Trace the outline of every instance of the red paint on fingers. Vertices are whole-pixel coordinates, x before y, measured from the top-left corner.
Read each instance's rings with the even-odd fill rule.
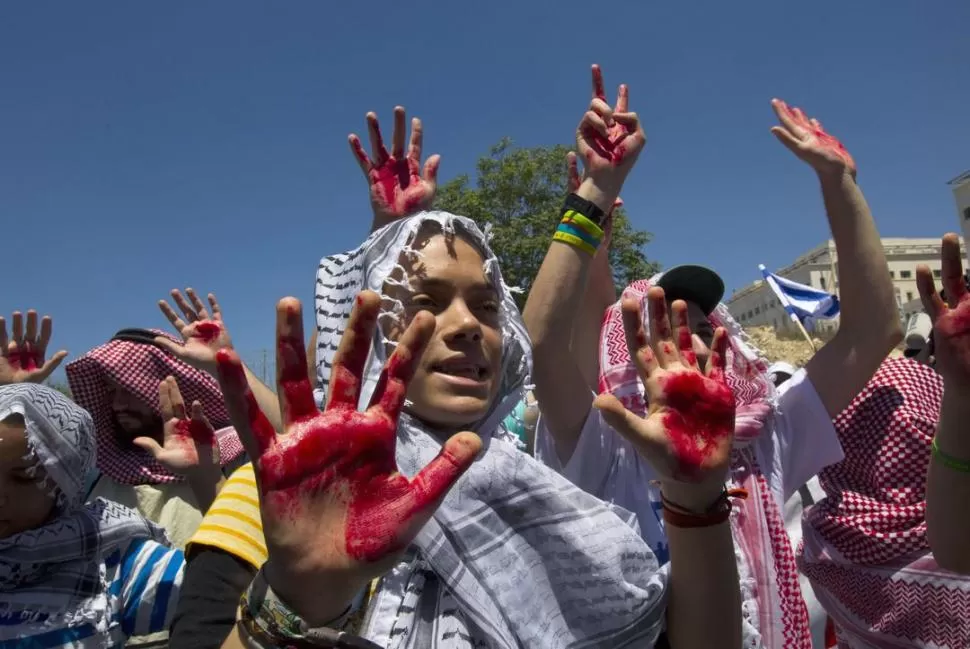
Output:
[[[938,320],[936,326],[940,335],[945,338],[953,353],[957,358],[955,359],[962,368],[964,373],[970,373],[970,297],[964,297],[956,307],[944,313]]]
[[[662,419],[677,458],[680,473],[687,479],[699,479],[713,454],[729,442],[734,427],[735,403],[731,389],[723,382],[710,379],[694,372],[680,372],[665,376],[662,385],[665,407],[669,410]]]

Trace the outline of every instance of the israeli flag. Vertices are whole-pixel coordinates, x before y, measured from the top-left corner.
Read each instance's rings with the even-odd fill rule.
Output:
[[[840,311],[839,300],[837,296],[815,288],[792,281],[767,271],[764,265],[759,265],[759,270],[793,321],[800,321],[807,329],[811,329],[815,319],[832,319],[839,315]]]

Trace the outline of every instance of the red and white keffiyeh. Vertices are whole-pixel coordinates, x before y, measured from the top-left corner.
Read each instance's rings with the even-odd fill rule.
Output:
[[[750,495],[732,511],[731,524],[736,547],[744,564],[740,566],[745,614],[760,632],[765,648],[811,649],[811,637],[807,610],[800,589],[794,556],[781,512],[759,467],[752,442],[764,434],[776,404],[775,390],[766,373],[769,364],[751,345],[741,327],[731,316],[723,303],[707,317],[714,327],[725,327],[729,339],[727,380],[734,393],[736,401],[735,444],[730,474],[731,486],[746,489]],[[615,395],[631,412],[644,415],[647,409],[643,384],[627,349],[619,301],[607,309],[601,331],[599,390]],[[647,327],[650,310],[646,308],[646,293],[662,275],[647,280],[638,280],[625,289],[620,299],[633,298],[641,301],[641,310]]]
[[[932,368],[906,358],[887,358],[865,388],[834,421],[845,455],[844,460],[823,470],[818,477],[827,496],[804,514],[800,566],[812,583],[815,593],[836,624],[840,647],[858,648],[970,647],[970,579],[938,568],[932,556],[926,534],[926,477],[943,397],[943,380]]]
[[[90,351],[67,365],[66,373],[74,401],[91,414],[95,425],[97,445],[97,467],[104,474],[119,483],[131,485],[168,483],[182,481],[182,477],[172,474],[146,452],[138,448],[127,448],[120,445],[111,406],[112,390],[110,381],[123,387],[160,415],[158,383],[168,376],[174,376],[185,402],[201,401],[206,416],[217,431],[221,462],[224,467],[243,454],[242,444],[234,430],[218,430],[228,425],[229,419],[217,381],[207,373],[195,369],[156,345],[123,340],[113,340]],[[154,334],[177,340],[163,331],[152,330]]]

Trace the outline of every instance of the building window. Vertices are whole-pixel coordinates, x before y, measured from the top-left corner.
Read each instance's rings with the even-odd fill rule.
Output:
[[[963,213],[964,219],[966,220],[970,220],[970,207],[966,208],[964,208]]]
[[[751,319],[753,316],[753,311],[749,310],[747,314],[748,319]]]
[[[904,271],[900,271],[900,278],[903,279],[910,279],[912,275],[911,271],[905,270]]]
[[[939,269],[935,269],[932,271],[933,277],[938,279],[941,278],[941,270]]]
[[[761,314],[760,313],[760,307],[755,307],[754,311],[755,315]]]
[[[892,270],[889,271],[889,276],[891,279],[895,279],[895,272]]]
[[[826,288],[826,282],[825,277],[820,277],[820,286],[822,290],[825,290]]]
[[[914,298],[913,292],[909,291],[906,293],[907,297],[907,302],[909,302],[913,300]]]

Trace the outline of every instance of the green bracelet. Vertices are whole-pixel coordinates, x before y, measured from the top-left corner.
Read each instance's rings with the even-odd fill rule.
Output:
[[[946,467],[953,470],[965,473],[970,473],[970,462],[962,460],[947,454],[941,450],[938,446],[936,437],[934,437],[931,444],[932,454]]]

